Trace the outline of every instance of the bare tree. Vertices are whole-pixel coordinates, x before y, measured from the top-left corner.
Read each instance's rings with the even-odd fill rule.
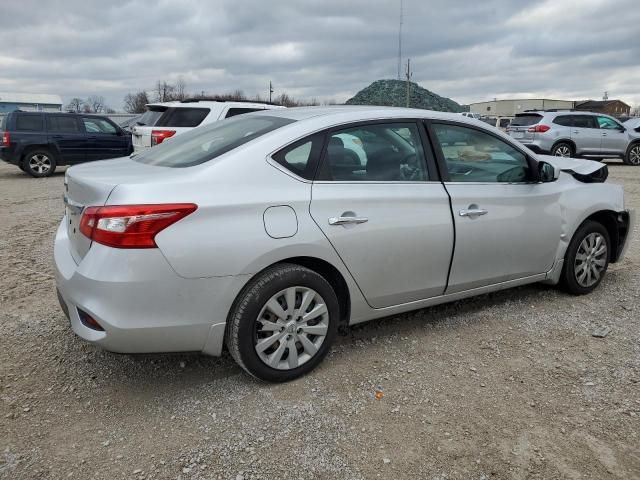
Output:
[[[631,110],[631,115],[634,116],[640,116],[640,105],[638,105]]]
[[[87,99],[84,105],[86,113],[103,113],[106,107],[104,97],[96,95],[90,95]]]
[[[75,113],[81,112],[84,101],[79,98],[75,97],[71,99],[66,107],[66,110],[72,112],[77,112]]]
[[[168,82],[158,80],[155,89],[155,93],[156,101],[161,102],[166,102],[174,100],[175,93],[176,87]]]
[[[146,104],[150,103],[147,94],[145,90],[139,92],[133,93],[128,93],[124,98],[124,108],[126,112],[131,113],[143,113],[146,109]]]
[[[180,76],[177,81],[175,85],[175,89],[174,98],[176,100],[182,100],[186,99],[187,94],[186,93],[186,83],[183,78],[184,77]]]

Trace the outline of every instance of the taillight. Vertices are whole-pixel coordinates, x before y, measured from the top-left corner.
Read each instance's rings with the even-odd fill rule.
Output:
[[[545,125],[537,125],[530,127],[527,131],[530,133],[543,133],[548,131],[552,127]]]
[[[8,131],[4,131],[2,135],[2,141],[1,143],[5,146],[10,146],[11,138],[10,139],[10,134]]]
[[[168,130],[152,130],[151,137],[151,147],[162,143],[166,139],[171,137],[175,135],[176,131]]]
[[[108,246],[118,248],[156,248],[155,237],[159,232],[185,217],[197,209],[197,204],[159,204],[155,205],[126,205],[95,207],[85,208],[80,221],[80,232],[87,237],[96,242]]]

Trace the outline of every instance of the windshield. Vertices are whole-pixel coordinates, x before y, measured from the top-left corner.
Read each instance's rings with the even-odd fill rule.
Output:
[[[248,114],[217,122],[190,131],[180,135],[133,157],[135,161],[152,165],[181,168],[202,164],[276,129],[293,122],[294,120],[278,117]]]

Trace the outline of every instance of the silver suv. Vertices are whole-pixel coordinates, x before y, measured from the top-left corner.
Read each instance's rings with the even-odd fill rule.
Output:
[[[507,130],[509,135],[531,149],[539,153],[565,157],[590,157],[598,159],[618,157],[623,159],[626,164],[640,166],[640,133],[624,126],[612,117],[606,115],[588,112],[566,111],[530,111],[516,115]]]

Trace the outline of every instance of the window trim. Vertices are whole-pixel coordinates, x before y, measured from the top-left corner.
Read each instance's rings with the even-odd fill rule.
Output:
[[[481,128],[475,125],[450,120],[430,119],[425,119],[424,123],[436,156],[440,177],[445,184],[476,185],[528,185],[541,183],[537,167],[538,161],[522,148],[508,140],[486,129]],[[532,177],[529,181],[523,182],[457,182],[451,181],[445,158],[436,134],[433,128],[433,124],[451,125],[475,130],[493,137],[505,143],[524,155],[530,170]]]
[[[424,131],[424,126],[419,125],[422,123],[421,118],[391,118],[364,120],[346,123],[333,126],[325,130],[324,144],[314,178],[313,183],[326,184],[350,184],[354,185],[389,184],[418,184],[441,183],[440,177],[437,170],[432,148],[424,143],[428,140]],[[332,180],[325,178],[319,178],[327,164],[327,152],[329,140],[332,134],[346,130],[365,126],[383,124],[404,124],[413,124],[416,128],[423,151],[424,156],[423,163],[427,179],[423,181],[416,181],[396,180],[392,181],[378,180]]]

